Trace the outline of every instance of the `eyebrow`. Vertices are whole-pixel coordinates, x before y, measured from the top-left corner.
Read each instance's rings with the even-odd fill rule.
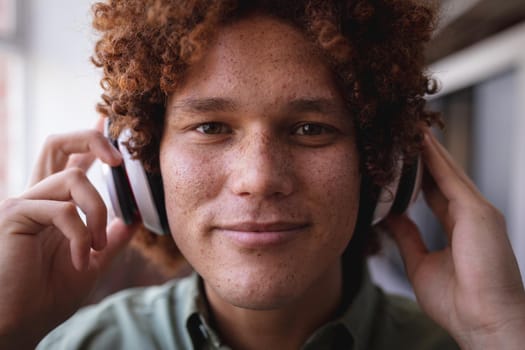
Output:
[[[232,99],[220,98],[213,97],[211,98],[192,98],[176,101],[173,106],[172,111],[176,112],[180,110],[197,113],[216,112],[233,112],[238,108],[236,103]]]
[[[239,109],[239,105],[232,99],[216,97],[210,97],[208,98],[190,98],[177,101],[173,104],[172,112],[183,111],[196,113],[223,112],[233,112]],[[335,114],[344,113],[344,106],[342,106],[333,99],[321,97],[314,97],[312,98],[299,98],[291,100],[285,106],[285,111],[289,113],[308,113]]]
[[[344,112],[344,106],[342,106],[332,99],[318,97],[320,98],[302,98],[291,100],[287,108],[292,112],[297,113],[306,113],[311,112],[323,114],[338,114]]]

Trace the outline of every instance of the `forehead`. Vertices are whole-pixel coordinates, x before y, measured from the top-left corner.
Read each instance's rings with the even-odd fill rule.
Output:
[[[221,49],[224,54],[230,54],[243,56],[247,58],[261,62],[268,61],[290,60],[295,61],[299,59],[309,61],[313,63],[319,63],[321,59],[318,55],[314,45],[312,45],[306,37],[299,29],[284,21],[264,14],[254,14],[250,16],[243,18],[220,28],[215,43],[216,48]]]
[[[181,90],[195,90],[226,93],[231,92],[255,93],[260,98],[270,95],[292,95],[296,93],[327,97],[331,97],[336,91],[332,72],[317,48],[312,44],[300,30],[278,19],[257,13],[219,28],[215,36],[202,58],[191,66],[186,74],[187,78]]]

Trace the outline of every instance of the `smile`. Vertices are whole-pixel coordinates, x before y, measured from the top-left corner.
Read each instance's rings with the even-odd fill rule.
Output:
[[[284,244],[295,239],[311,225],[304,223],[275,222],[273,223],[255,223],[247,222],[236,224],[223,226],[215,228],[215,232],[222,235],[239,247],[249,249],[255,249],[275,246]]]

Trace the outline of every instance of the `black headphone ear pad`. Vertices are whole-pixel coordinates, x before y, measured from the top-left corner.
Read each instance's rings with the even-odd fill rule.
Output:
[[[107,187],[111,207],[115,216],[119,217],[128,225],[133,223],[137,217],[137,208],[124,165],[124,164],[115,167],[111,167],[103,162],[102,167],[103,174]],[[119,148],[118,142],[108,137],[108,126],[106,122],[104,134],[117,150]]]
[[[402,174],[394,201],[392,205],[391,212],[395,214],[401,214],[405,212],[415,199],[420,189],[422,178],[422,165],[421,160],[419,157],[417,160],[410,162],[405,162],[403,165]]]
[[[144,168],[142,162],[131,155],[126,145],[130,139],[131,133],[129,129],[124,129],[118,139],[118,144],[123,160],[123,164],[137,211],[144,226],[149,230],[160,235],[169,234],[169,230],[165,208],[162,181],[160,174],[157,176],[147,172]]]
[[[123,165],[110,168],[111,173],[112,183],[115,189],[114,191],[115,195],[110,195],[115,215],[120,216],[127,225],[131,224],[136,220],[137,212],[137,208],[129,182]]]
[[[381,188],[375,207],[372,220],[372,225],[377,224],[391,213],[400,214],[404,213],[417,197],[421,185],[423,169],[422,159],[419,156],[416,160],[408,161],[400,160],[395,171],[396,175],[393,181],[385,187]]]
[[[161,174],[152,174],[145,171],[141,161],[133,158],[126,145],[131,135],[130,129],[126,129],[122,131],[117,140],[111,138],[109,134],[109,122],[106,121],[104,134],[109,140],[121,153],[123,160],[121,165],[113,167],[103,164],[104,173],[112,206],[116,216],[121,218],[126,224],[130,224],[140,219],[144,226],[151,231],[161,235],[170,233],[164,202],[164,195]]]
[[[154,203],[155,207],[157,208],[157,212],[162,230],[164,234],[169,234],[170,232],[167,216],[165,204],[165,199],[163,183],[160,173],[151,173],[145,171],[147,177],[150,190]]]

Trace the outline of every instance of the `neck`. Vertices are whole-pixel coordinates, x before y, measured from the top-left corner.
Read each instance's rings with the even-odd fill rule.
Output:
[[[283,349],[298,349],[317,328],[335,317],[341,303],[343,289],[341,264],[339,263],[313,283],[305,292],[283,307],[269,310],[256,310],[237,307],[227,302],[205,285],[206,292],[213,317],[214,325],[224,342],[233,348],[251,350],[276,348]]]

